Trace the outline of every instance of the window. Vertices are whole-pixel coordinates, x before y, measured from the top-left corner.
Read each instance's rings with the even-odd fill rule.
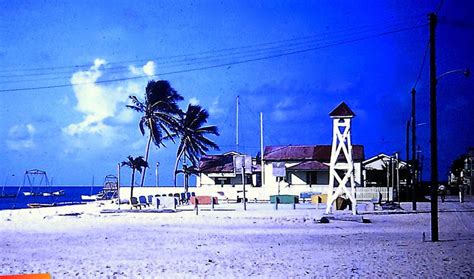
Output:
[[[286,172],[286,176],[284,180],[290,185],[292,184],[292,173],[288,171]]]
[[[227,177],[220,177],[218,178],[214,178],[216,186],[217,185],[222,185],[220,186],[227,185],[231,184],[231,179]]]
[[[313,185],[317,184],[317,172],[307,172],[307,182],[309,185]]]
[[[255,187],[261,187],[262,185],[262,178],[261,173],[256,173],[256,183]]]
[[[310,185],[327,185],[329,182],[329,172],[325,171],[310,171],[312,172],[307,172],[307,183]]]

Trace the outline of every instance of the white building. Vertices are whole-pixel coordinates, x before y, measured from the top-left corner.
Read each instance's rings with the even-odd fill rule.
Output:
[[[329,164],[331,156],[331,145],[294,146],[290,145],[288,146],[270,146],[265,148],[264,157],[264,177],[265,187],[273,194],[277,194],[279,185],[281,194],[293,194],[298,195],[302,192],[313,192],[326,193],[329,183]],[[353,153],[355,173],[355,180],[356,186],[362,186],[362,162],[364,159],[364,148],[360,145],[353,145]],[[274,163],[283,162],[286,170],[286,176],[283,181],[278,182],[278,178],[272,175]]]
[[[389,194],[389,200],[393,200],[393,191],[399,191],[407,193],[408,166],[407,162],[403,161],[398,158],[381,153],[364,161],[362,165],[363,171],[364,184],[368,189],[365,191],[370,191],[370,187],[374,191],[382,193],[384,201],[388,190]]]
[[[246,190],[248,199],[268,200],[270,195],[285,194],[299,195],[305,192],[311,192],[326,193],[329,181],[329,164],[331,152],[331,145],[296,146],[269,146],[265,148],[263,160],[264,161],[263,184],[262,183],[262,174],[260,162],[254,159],[252,161],[252,174],[246,174]],[[241,198],[243,189],[241,174],[236,174],[234,168],[234,157],[242,154],[235,152],[229,152],[221,155],[207,155],[202,157],[200,161],[200,174],[196,181],[197,192],[228,198],[232,200]],[[354,145],[353,152],[355,172],[355,181],[357,186],[362,186],[362,162],[364,158],[364,150],[362,145]],[[273,163],[281,163],[286,171],[286,175],[283,179],[279,179],[273,175]]]

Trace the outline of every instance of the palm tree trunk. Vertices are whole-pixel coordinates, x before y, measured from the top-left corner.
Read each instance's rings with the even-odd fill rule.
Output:
[[[145,156],[145,161],[148,162],[149,152],[150,145],[152,137],[151,135],[151,131],[150,129],[150,133],[146,147]],[[144,181],[147,167],[146,169],[146,166],[143,170],[141,177],[141,179],[140,186],[143,187],[144,185]]]
[[[133,195],[134,184],[135,174],[135,170],[136,169],[132,168],[131,186],[130,197],[130,202],[131,202]]]
[[[184,182],[184,192],[187,193],[188,193],[189,183],[189,175],[187,171],[185,171],[184,174],[185,181]]]
[[[178,155],[175,162],[174,171],[174,185],[176,188],[177,184],[177,173],[176,173],[177,171],[179,160],[183,154],[184,152],[184,147],[183,149]]]

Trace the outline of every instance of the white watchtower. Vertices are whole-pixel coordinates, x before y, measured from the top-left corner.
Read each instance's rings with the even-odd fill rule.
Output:
[[[332,205],[337,198],[339,196],[344,193],[350,200],[352,205],[352,213],[356,215],[355,183],[354,178],[354,165],[352,155],[351,132],[351,120],[355,115],[349,107],[342,101],[329,115],[333,120],[333,135],[330,164],[329,183],[327,201],[326,214],[330,214]],[[348,186],[350,186],[350,190],[348,190]]]

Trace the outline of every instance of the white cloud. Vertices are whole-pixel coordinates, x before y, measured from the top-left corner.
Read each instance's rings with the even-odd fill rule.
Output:
[[[156,74],[156,64],[153,62],[155,61],[148,61],[146,64],[141,67],[137,67],[133,65],[129,66],[129,69],[131,73],[138,76],[142,75],[153,76]]]
[[[137,81],[130,81],[119,84],[115,83],[107,85],[97,83],[98,79],[104,75],[104,68],[106,61],[102,59],[96,59],[91,67],[87,70],[83,71],[79,71],[73,74],[71,80],[75,97],[76,104],[75,109],[83,115],[82,121],[76,123],[72,123],[62,129],[63,133],[68,139],[72,146],[78,148],[86,144],[94,146],[107,146],[115,142],[119,138],[125,138],[129,136],[125,133],[121,132],[124,124],[131,123],[137,114],[133,111],[125,107],[128,101],[128,95],[141,95],[143,91],[144,85]],[[147,63],[148,66],[147,71],[152,71],[154,67]],[[133,67],[129,67],[130,71],[133,73]],[[97,142],[97,144],[91,143],[91,141]]]
[[[36,132],[36,128],[31,124],[27,124],[25,125],[15,125],[9,129],[6,142],[9,149],[15,150],[32,149],[37,145],[35,145],[33,137]]]
[[[194,105],[199,105],[200,102],[199,99],[195,98],[197,97],[193,97],[189,100],[189,104]]]
[[[146,75],[151,76],[155,75],[155,63],[152,61],[148,61],[143,67],[143,71]]]
[[[274,110],[271,114],[274,120],[277,121],[284,121],[288,119],[288,115],[289,116],[287,111],[279,110]]]
[[[281,101],[276,104],[275,107],[277,109],[286,109],[292,107],[294,103],[294,99],[289,97],[283,97]]]
[[[68,106],[70,102],[70,100],[68,96],[66,95],[64,96],[60,99],[60,104],[65,105],[63,106]]]
[[[297,120],[306,119],[314,114],[315,108],[309,102],[304,102],[298,103],[295,98],[289,97],[283,97],[280,101],[275,104],[273,109],[271,113],[271,117],[276,121],[281,122],[291,120]]]
[[[123,109],[117,114],[116,119],[117,121],[121,123],[129,123],[133,122],[135,115],[136,117],[136,112],[135,112],[130,109]]]
[[[142,75],[143,73],[140,68],[134,67],[136,66],[131,65],[130,67],[129,65],[129,69],[132,74],[137,75]]]
[[[209,114],[214,117],[218,117],[224,113],[226,111],[221,107],[220,102],[220,98],[218,97],[216,98],[215,98],[211,105],[209,109]]]

